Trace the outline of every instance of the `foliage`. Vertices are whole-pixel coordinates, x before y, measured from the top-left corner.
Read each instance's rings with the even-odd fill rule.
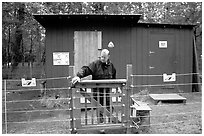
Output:
[[[45,39],[45,29],[34,19],[33,14],[141,14],[142,16],[139,22],[147,23],[162,23],[185,24],[194,24],[196,25],[194,30],[199,56],[201,55],[202,43],[202,2],[25,2],[27,3],[19,2],[2,2],[2,41],[3,45],[2,52],[3,64],[13,63],[13,66],[18,65],[19,61],[23,63],[27,61],[36,61],[39,63],[45,60],[45,47],[44,43]]]

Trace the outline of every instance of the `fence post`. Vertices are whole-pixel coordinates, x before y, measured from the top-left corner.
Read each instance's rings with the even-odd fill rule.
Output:
[[[70,103],[70,108],[71,110],[70,109],[71,124],[70,122],[71,128],[71,133],[77,133],[76,129],[81,127],[81,116],[80,101],[80,95],[78,90],[74,88],[71,88],[71,82],[70,84],[70,89],[69,91],[71,100]],[[74,66],[69,66],[69,76],[73,77],[74,75]]]
[[[194,72],[197,73],[199,73],[199,63],[198,65],[199,61],[198,63],[198,57],[196,48],[195,35],[193,38],[193,49],[195,58],[194,59],[195,63],[194,61],[195,65],[193,64],[195,68]],[[200,83],[201,83],[199,74],[197,75],[193,75],[193,78],[195,82]],[[201,85],[199,84],[195,85],[194,84],[196,91],[200,92],[201,90]]]
[[[126,106],[126,112],[125,110],[126,114],[126,116],[125,114],[127,121],[127,132],[125,133],[130,134],[131,132],[131,125],[130,110],[130,96],[132,92],[131,93],[131,88],[130,88],[132,81],[131,83],[132,68],[132,64],[127,64],[127,68],[126,71],[127,69],[126,73],[127,71],[126,76],[127,80],[126,87],[127,85],[126,96],[126,104],[125,108]]]
[[[7,89],[6,84],[7,86],[6,80],[4,80],[4,91],[5,95],[4,93],[5,100],[4,98],[5,106],[5,132],[7,135],[7,108],[6,103],[7,99],[6,96],[7,98],[6,93],[6,87]]]

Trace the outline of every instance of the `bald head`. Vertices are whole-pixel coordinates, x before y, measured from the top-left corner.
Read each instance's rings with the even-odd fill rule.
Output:
[[[109,51],[110,50],[104,49],[101,51],[101,55],[104,54],[109,55]]]
[[[101,61],[104,63],[106,63],[108,60],[110,56],[109,54],[109,50],[105,49],[104,48],[101,52]]]

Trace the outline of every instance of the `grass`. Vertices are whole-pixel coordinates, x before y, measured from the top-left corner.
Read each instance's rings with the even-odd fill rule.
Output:
[[[24,133],[33,134],[65,134],[70,133],[70,128],[68,119],[70,118],[67,110],[63,107],[52,107],[54,106],[48,107],[42,106],[41,102],[42,98],[40,98],[34,93],[27,92],[22,94],[18,97],[16,97],[20,94],[10,94],[7,99],[18,98],[23,98],[39,100],[40,101],[25,103],[16,103],[8,104],[6,108],[10,111],[16,111],[23,110],[27,111],[32,110],[44,110],[44,112],[33,112],[11,113],[7,114],[7,120],[10,122],[15,122],[24,121],[29,123],[12,123],[8,124],[8,133],[20,134]],[[146,100],[149,104],[152,110],[150,116],[151,114],[151,124],[148,130],[143,130],[141,129],[139,133],[158,134],[202,134],[202,124],[201,117],[202,119],[201,106],[202,108],[201,99],[201,93],[187,93],[182,95],[188,99],[186,104],[181,103],[177,104],[167,103],[160,103],[159,105],[155,105],[147,98]],[[106,133],[115,134],[121,133],[125,133],[124,131],[120,130],[121,131],[115,130],[107,130]],[[98,131],[85,131],[81,133],[98,133]],[[3,133],[5,133],[5,125],[3,125]],[[4,114],[2,114],[3,121],[4,123]],[[53,120],[62,120],[58,121],[51,122]],[[169,122],[178,122],[178,123],[167,123]],[[179,122],[178,121],[183,121]]]
[[[51,92],[45,97],[39,97],[40,92],[40,82],[37,82],[37,86],[35,88],[39,90],[19,92],[12,92],[7,95],[7,101],[18,100],[35,100],[33,101],[25,102],[7,103],[7,110],[14,113],[7,113],[7,122],[17,122],[15,123],[8,123],[7,128],[7,133],[12,134],[70,134],[70,122],[67,120],[70,119],[69,112],[67,111],[68,105],[68,101],[66,101],[55,99],[55,94],[59,93],[59,90],[48,90]],[[142,129],[138,130],[139,133],[152,134],[202,134],[202,128],[202,94],[201,92],[193,93],[180,93],[183,97],[187,98],[186,104],[180,103],[159,103],[159,105],[154,105],[149,98],[147,90],[145,92],[141,92],[138,97],[139,100],[143,101],[148,103],[152,110],[150,113],[151,117],[150,123],[150,127],[147,129]],[[7,82],[7,89],[11,90],[20,89],[26,89],[21,87],[20,81],[16,82]],[[2,112],[2,133],[5,134],[6,133],[5,126],[5,118],[4,95],[3,95]],[[126,132],[121,130],[107,130],[106,133],[111,134],[121,134]],[[90,134],[97,134],[99,131],[85,131],[81,133]],[[66,94],[66,91],[60,90],[62,94]],[[40,68],[34,72],[41,72]],[[14,111],[26,111],[21,113]],[[20,77],[16,76],[15,79],[20,79]],[[28,122],[26,123],[17,123],[21,121],[22,122]],[[28,112],[32,110],[36,112]],[[21,75],[20,73],[21,69],[18,74]],[[37,111],[42,110],[44,111]],[[1,87],[4,88],[4,86]]]

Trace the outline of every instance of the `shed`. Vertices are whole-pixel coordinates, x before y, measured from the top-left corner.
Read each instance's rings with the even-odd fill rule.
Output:
[[[142,15],[95,15],[77,14],[75,15],[34,15],[35,19],[46,29],[46,67],[45,69],[47,78],[60,77],[69,76],[68,65],[75,65],[75,72],[79,70],[82,65],[87,65],[92,61],[98,58],[100,53],[101,49],[106,48],[110,49],[111,59],[117,70],[117,78],[126,78],[126,64],[133,64],[133,75],[163,75],[165,72],[168,76],[174,73],[178,74],[191,73],[195,72],[194,65],[194,52],[193,29],[194,25],[167,24],[137,23]],[[183,92],[193,92],[193,85],[188,83],[193,83],[193,74],[182,76],[176,76],[176,80],[168,83],[169,84],[188,84],[190,85],[180,85],[148,87],[151,92],[155,92],[155,90],[166,91],[166,92],[175,90]],[[162,76],[139,76],[134,78],[134,85],[156,85],[165,84]],[[67,79],[63,80],[47,80],[47,87],[67,87]],[[140,90],[147,87],[139,87],[135,90]],[[110,44],[115,46],[112,48],[107,47]]]

